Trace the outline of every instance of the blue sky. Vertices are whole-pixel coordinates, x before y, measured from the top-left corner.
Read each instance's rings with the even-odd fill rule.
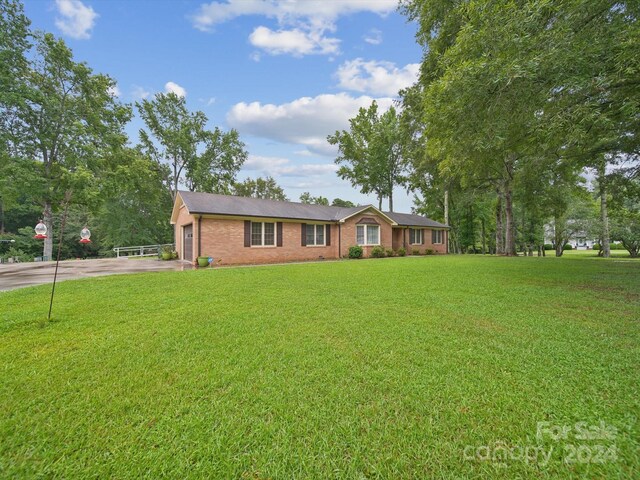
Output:
[[[131,103],[169,90],[185,96],[190,109],[206,112],[211,127],[236,128],[247,146],[250,158],[241,173],[240,178],[272,175],[294,202],[305,191],[332,199],[338,197],[360,203],[376,203],[375,197],[365,196],[335,174],[335,148],[326,143],[326,136],[338,129],[348,129],[348,120],[375,98],[384,109],[397,97],[397,90],[414,82],[422,52],[414,40],[415,26],[396,12],[396,0],[219,0],[210,2],[179,0],[25,0],[25,10],[34,28],[49,31],[65,39],[74,52],[76,60],[85,61],[97,72],[110,74],[118,83],[116,93],[123,102]],[[413,196],[399,188],[394,197],[395,211],[410,211]],[[137,143],[140,121],[136,118],[127,129],[132,140]]]

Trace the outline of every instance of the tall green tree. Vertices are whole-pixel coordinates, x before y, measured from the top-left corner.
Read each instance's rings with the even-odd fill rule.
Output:
[[[150,100],[144,100],[136,104],[139,112],[148,130],[140,129],[141,145],[146,154],[160,164],[167,164],[171,168],[167,184],[170,193],[174,201],[180,184],[185,183],[190,190],[221,193],[228,193],[231,189],[237,173],[248,156],[235,130],[226,133],[217,128],[212,131],[207,130],[206,126],[208,119],[202,111],[190,112],[187,106],[185,98],[174,93],[160,93]]]
[[[496,221],[499,225],[504,212],[504,235],[506,254],[513,254],[515,245],[514,184],[537,180],[535,172],[524,168],[532,159],[541,157],[570,164],[576,172],[586,166],[596,167],[602,158],[615,159],[638,155],[638,129],[640,102],[638,84],[640,37],[638,30],[639,4],[634,1],[577,0],[568,2],[510,1],[451,2],[442,0],[402,1],[402,10],[419,24],[418,41],[425,49],[419,84],[422,127],[427,152],[438,161],[440,168],[460,177],[471,186],[491,179],[497,195]],[[416,105],[405,97],[405,110]],[[606,206],[603,202],[602,211],[606,217]]]
[[[99,209],[94,216],[95,227],[91,231],[100,241],[100,246],[104,253],[109,253],[113,247],[171,243],[173,236],[173,231],[169,223],[173,202],[165,183],[168,175],[169,166],[159,164],[135,149],[127,148],[122,150],[119,164],[108,173],[101,192],[102,201]]]
[[[287,201],[288,199],[283,190],[272,177],[269,176],[265,178],[259,177],[255,179],[247,178],[243,182],[235,183],[233,189],[233,194],[238,196],[258,198],[282,201]]]
[[[95,74],[87,64],[75,62],[71,51],[62,40],[56,39],[52,34],[34,34],[35,51],[29,52],[25,74],[20,80],[21,86],[13,101],[5,107],[9,125],[7,131],[7,146],[13,157],[35,159],[39,162],[40,190],[34,194],[43,209],[43,219],[50,233],[44,244],[43,255],[51,259],[54,233],[54,212],[58,210],[67,192],[73,192],[71,198],[73,202],[95,205],[100,178],[117,150],[127,141],[122,127],[132,118],[130,108],[119,103],[111,93],[115,83],[110,77],[100,74]]]
[[[8,0],[0,0],[0,108],[4,109],[13,106],[22,102],[24,97],[24,84],[21,80],[26,73],[28,64],[26,56],[31,47],[30,20],[25,16],[22,4],[16,1]],[[2,135],[7,134],[5,130],[8,126],[9,116],[2,115]]]
[[[230,194],[237,175],[248,156],[244,143],[240,140],[238,132],[234,129],[224,132],[216,126],[212,132],[206,132],[204,150],[201,154],[195,156],[186,166],[185,178],[187,187],[191,191],[225,194]]]
[[[378,114],[378,106],[375,100],[368,109],[360,108],[359,113],[353,118],[349,120],[350,126],[349,131],[343,130],[327,137],[328,143],[338,146],[339,154],[335,161],[340,167],[337,173],[340,178],[348,180],[355,186],[360,187],[360,191],[365,194],[374,193],[378,200],[378,205],[381,210],[383,199],[388,198],[389,202],[389,210],[393,212],[393,190],[395,186],[406,184],[406,163],[403,156],[399,118],[396,109],[392,107],[382,115]]]

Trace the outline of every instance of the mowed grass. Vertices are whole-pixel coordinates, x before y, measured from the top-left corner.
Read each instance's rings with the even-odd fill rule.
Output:
[[[114,276],[58,284],[52,323],[40,325],[48,310],[49,285],[0,294],[0,478],[347,478],[638,478],[640,474],[640,261],[573,258],[484,258],[478,255],[389,259]],[[575,424],[605,427],[617,430],[590,440],[579,439]],[[566,438],[552,438],[549,428],[570,426]],[[540,436],[536,436],[538,422],[549,422]],[[541,452],[551,452],[546,463]]]

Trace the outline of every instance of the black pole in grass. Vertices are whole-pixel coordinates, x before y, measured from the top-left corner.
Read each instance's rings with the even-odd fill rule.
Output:
[[[66,221],[69,202],[71,196],[71,192],[67,191],[65,195],[65,206],[61,224],[60,232],[60,236],[55,269],[51,295],[50,301],[50,305],[48,315],[48,321],[50,321],[55,290],[56,283],[59,263],[60,259],[62,242],[63,242],[63,237],[64,229]]]

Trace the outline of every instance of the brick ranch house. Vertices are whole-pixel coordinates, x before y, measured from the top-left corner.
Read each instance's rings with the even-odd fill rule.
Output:
[[[175,229],[176,249],[181,260],[193,261],[199,256],[210,256],[221,264],[253,264],[340,258],[347,257],[349,246],[362,245],[365,258],[374,246],[379,245],[396,250],[403,246],[410,255],[415,248],[423,252],[428,249],[441,254],[446,253],[448,227],[423,216],[391,212],[383,212],[371,205],[349,208],[315,205],[213,194],[180,191],[177,195],[170,220]]]

